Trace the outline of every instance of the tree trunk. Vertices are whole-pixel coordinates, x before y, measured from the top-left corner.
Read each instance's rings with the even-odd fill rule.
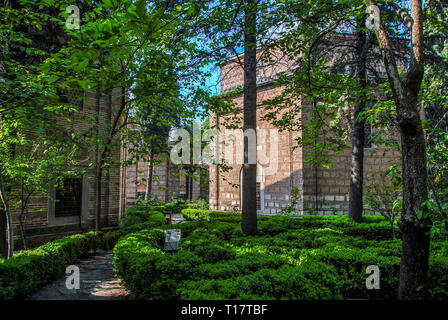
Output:
[[[95,195],[96,199],[95,216],[95,229],[99,231],[101,228],[101,214],[102,206],[101,202],[102,184],[103,169],[104,165],[110,154],[112,142],[114,137],[117,132],[119,121],[125,109],[126,105],[126,92],[124,86],[121,89],[121,103],[120,108],[114,118],[111,128],[111,130],[107,136],[107,140],[104,145],[102,152],[99,158],[97,158],[97,171],[95,179]],[[97,113],[99,117],[100,111],[100,100],[99,96],[100,92],[98,89],[97,94]],[[99,122],[98,124],[98,134],[99,132]]]
[[[427,198],[426,149],[423,129],[421,123],[418,111],[416,98],[414,96],[412,104],[407,110],[413,110],[414,116],[403,121],[400,126],[401,136],[403,172],[403,210],[400,219],[398,223],[402,232],[402,255],[400,267],[400,281],[398,299],[423,299],[428,298],[427,274],[429,266],[428,266],[430,238],[429,234],[430,226],[430,221],[426,219],[417,220],[417,211],[422,210],[421,205]]]
[[[189,195],[190,197],[190,178],[189,173],[190,175],[188,168],[186,171],[187,176],[186,174],[185,181],[185,200],[190,200]]]
[[[257,97],[256,74],[256,4],[254,0],[247,0],[245,10],[244,50],[244,99],[243,103],[244,115],[244,132],[252,131],[256,133],[256,109]],[[257,234],[256,190],[256,163],[249,163],[249,155],[253,156],[252,152],[256,152],[256,146],[249,145],[249,142],[254,143],[253,138],[250,142],[248,137],[244,137],[244,144],[243,186],[242,213],[242,231],[247,235]]]
[[[397,13],[406,23],[411,41],[410,50],[410,61],[405,77],[400,77],[395,57],[395,52],[384,26],[381,23],[375,31],[377,36],[396,107],[397,121],[400,129],[402,154],[403,206],[400,219],[398,223],[402,233],[402,254],[400,268],[400,279],[398,299],[424,299],[428,297],[428,287],[427,278],[430,240],[429,233],[431,222],[429,218],[419,219],[417,214],[420,210],[427,211],[421,204],[428,199],[425,138],[418,106],[418,98],[424,73],[424,49],[422,0],[410,0],[411,16],[407,10],[398,10]],[[366,0],[366,5],[375,5],[374,0]]]
[[[96,162],[97,164],[95,180],[95,230],[99,231],[101,228],[101,190],[102,170],[100,154],[100,148],[101,147],[97,146],[96,153]],[[100,134],[100,112],[101,94],[100,89],[97,89],[96,96],[96,132],[98,138]]]
[[[365,19],[360,19],[357,24],[359,29],[356,36],[357,37],[356,52],[357,63],[356,78],[360,80],[360,89],[363,92],[356,97],[356,104],[354,114],[352,145],[351,170],[350,180],[349,203],[349,217],[356,222],[362,222],[363,202],[363,163],[364,155],[365,133],[364,127],[365,125],[365,121],[359,119],[359,115],[365,108],[366,98],[365,100],[366,78],[366,35],[364,30],[365,26]]]
[[[26,209],[22,208],[21,212],[19,215],[19,224],[21,236],[22,244],[23,249],[25,250],[27,249],[26,240],[25,229],[24,220],[25,210]]]
[[[6,239],[7,251],[6,258],[8,259],[12,257],[13,255],[14,245],[13,238],[12,221],[9,202],[6,192],[2,175],[0,174],[0,198],[2,201],[3,205],[3,209],[5,213],[6,227]]]
[[[109,221],[110,201],[110,184],[111,180],[110,178],[110,174],[109,170],[106,171],[105,180],[105,209],[104,222],[104,226],[108,227],[109,225]]]
[[[168,157],[166,160],[166,183],[165,198],[165,202],[167,202],[171,201],[170,192],[169,194],[170,188],[169,190],[170,184],[170,161]]]
[[[193,186],[194,178],[193,180],[194,170],[191,170],[190,172],[191,176],[188,178],[190,178],[190,182],[189,199],[192,200],[193,200]]]
[[[0,210],[0,255],[3,257],[7,257],[8,253],[7,230],[7,224],[6,213],[2,210]]]
[[[101,211],[102,207],[101,202],[102,184],[101,186],[102,181],[102,177],[103,169],[101,163],[97,169],[97,173],[95,179],[95,199],[96,197],[95,204],[96,204],[95,211],[95,230],[100,231],[101,229]]]
[[[150,155],[150,161],[148,170],[148,174],[146,191],[145,200],[150,200],[150,198],[152,191],[153,172],[154,165],[153,164],[154,154],[153,150],[151,150]]]

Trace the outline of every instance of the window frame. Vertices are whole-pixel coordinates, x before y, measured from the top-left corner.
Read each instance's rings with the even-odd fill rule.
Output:
[[[89,180],[87,175],[82,176],[81,213],[81,214],[77,216],[55,216],[56,202],[56,180],[54,180],[50,188],[48,198],[47,217],[48,227],[57,226],[62,226],[82,223],[83,224],[87,223],[88,213],[88,206]]]

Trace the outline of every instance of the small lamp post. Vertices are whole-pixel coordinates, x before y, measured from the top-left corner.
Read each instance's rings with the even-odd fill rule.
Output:
[[[167,223],[165,224],[172,224],[172,212],[170,209],[169,211],[165,211],[164,213],[167,220]],[[166,216],[169,215],[169,217]]]

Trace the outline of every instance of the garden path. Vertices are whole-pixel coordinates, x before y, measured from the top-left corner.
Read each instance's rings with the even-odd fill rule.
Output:
[[[66,284],[66,274],[59,279],[47,285],[36,293],[27,298],[31,300],[124,300],[128,298],[129,294],[125,289],[120,279],[116,278],[113,269],[112,251],[97,250],[94,254],[84,259],[78,261],[75,265],[79,267],[80,277],[80,289],[67,289]]]
[[[97,250],[93,255],[78,261],[75,265],[79,267],[80,277],[80,289],[68,289],[66,285],[67,275],[62,276],[61,278],[47,285],[34,294],[28,297],[29,300],[126,300],[129,296],[129,292],[126,291],[120,279],[115,276],[113,268],[113,264],[112,251]],[[182,223],[184,220],[181,214],[172,214],[172,224]]]

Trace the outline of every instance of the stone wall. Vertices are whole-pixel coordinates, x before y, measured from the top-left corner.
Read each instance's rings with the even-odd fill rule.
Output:
[[[348,213],[349,194],[350,184],[351,154],[351,139],[349,139],[342,154],[337,155],[334,153],[330,152],[330,159],[331,167],[327,168],[321,167],[315,168],[312,162],[303,161],[305,182],[303,191],[304,203],[304,211],[317,213],[321,214]],[[388,147],[372,145],[368,148],[367,144],[364,149],[364,191],[367,187],[366,182],[371,182],[372,178],[379,180],[380,176],[385,174],[389,167],[400,162],[400,153],[396,151],[391,151]],[[303,106],[303,110],[309,110],[313,107],[311,102],[304,102]],[[303,155],[305,160],[310,151],[309,148],[304,148]],[[389,135],[394,136],[398,139],[399,135],[397,131],[393,131]],[[318,142],[325,143],[325,138],[319,137]]]
[[[274,98],[282,92],[283,88],[274,86],[267,77],[260,76],[268,74],[272,78],[278,70],[274,70],[270,66],[259,69],[257,81],[258,85],[257,108],[257,181],[260,185],[260,191],[261,205],[257,213],[264,214],[278,214],[281,209],[291,204],[291,189],[297,186],[299,190],[299,199],[295,212],[302,213],[310,212],[322,214],[348,213],[348,198],[350,181],[351,141],[347,141],[347,145],[342,155],[330,154],[331,168],[315,168],[313,163],[305,161],[310,151],[306,148],[298,147],[297,140],[300,136],[301,132],[285,130],[278,133],[277,150],[278,154],[277,169],[273,174],[264,174],[272,164],[261,161],[264,155],[271,154],[276,150],[271,145],[269,134],[265,140],[261,131],[274,132],[276,129],[271,122],[261,119],[267,112],[263,101]],[[227,115],[219,117],[212,113],[210,117],[210,124],[220,130],[221,143],[220,150],[221,158],[228,158],[226,163],[230,165],[231,169],[225,172],[216,165],[210,166],[210,205],[213,210],[234,211],[241,211],[241,176],[242,162],[234,161],[243,150],[242,139],[239,140],[239,149],[234,145],[236,139],[230,139],[233,143],[225,143],[226,128],[230,123],[235,124],[242,128],[242,113],[236,117]],[[373,175],[384,174],[390,166],[400,161],[400,154],[395,151],[386,152],[387,148],[378,146],[376,154],[371,155],[373,148],[366,148],[364,158],[364,176],[367,181]],[[243,73],[241,67],[233,60],[221,68],[221,92],[224,93],[243,86]],[[311,102],[298,100],[297,105],[302,105],[301,109],[304,113],[312,108]],[[237,108],[243,109],[243,93],[233,98]],[[284,111],[278,113],[277,119],[281,119]],[[284,64],[279,67],[284,72],[287,68]],[[398,137],[397,131],[390,134]],[[235,118],[239,120],[238,124],[233,122]],[[233,149],[231,156],[227,150]],[[320,142],[325,141],[322,136]],[[297,117],[302,117],[300,112]]]
[[[257,212],[265,214],[278,214],[282,208],[290,205],[290,192],[293,187],[297,186],[302,189],[303,177],[302,151],[300,148],[294,149],[295,142],[299,133],[290,131],[280,132],[271,122],[261,119],[267,113],[262,101],[273,98],[279,94],[282,89],[267,85],[259,86],[257,100],[257,182],[260,188],[260,206]],[[241,211],[241,177],[242,161],[241,156],[243,148],[242,131],[239,132],[239,139],[235,138],[225,142],[225,137],[231,130],[224,128],[230,119],[225,116],[218,119],[213,114],[210,125],[219,127],[221,134],[221,151],[223,158],[230,156],[226,163],[233,163],[231,171],[224,172],[215,165],[210,168],[210,205],[214,210]],[[234,99],[237,107],[242,108],[244,96],[240,95]],[[236,125],[242,128],[242,121]],[[219,175],[216,174],[219,169]]]

